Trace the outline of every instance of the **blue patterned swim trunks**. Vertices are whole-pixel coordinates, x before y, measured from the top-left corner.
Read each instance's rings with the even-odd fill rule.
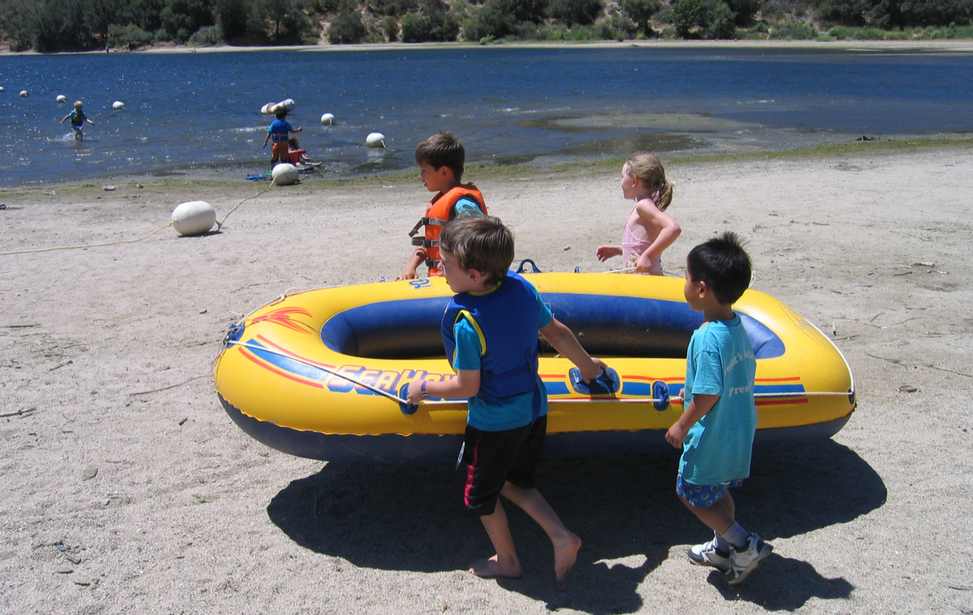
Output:
[[[681,474],[678,473],[676,481],[676,493],[687,501],[693,506],[699,508],[710,508],[722,499],[728,492],[728,488],[738,488],[743,484],[743,480],[735,480],[728,483],[713,485],[697,485],[685,482]]]

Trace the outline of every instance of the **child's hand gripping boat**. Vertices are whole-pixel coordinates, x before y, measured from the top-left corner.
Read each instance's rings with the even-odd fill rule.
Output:
[[[430,400],[415,408],[403,404],[404,385],[421,379],[440,380],[453,375],[440,342],[440,320],[451,292],[442,277],[315,290],[284,297],[255,311],[230,329],[215,365],[216,389],[227,413],[245,432],[268,446],[302,457],[331,460],[355,454],[390,461],[454,453],[465,430],[466,405],[464,400]],[[663,444],[663,433],[681,413],[686,350],[691,333],[702,323],[702,314],[692,311],[684,301],[682,278],[611,274],[545,273],[526,276],[542,294],[556,317],[572,329],[589,352],[605,360],[613,371],[589,387],[567,359],[555,357],[542,341],[539,372],[549,397],[547,450],[583,453],[649,448]],[[829,438],[845,424],[856,407],[853,374],[841,353],[817,328],[768,295],[751,289],[734,306],[754,347],[757,366],[754,393],[758,416],[757,440]]]

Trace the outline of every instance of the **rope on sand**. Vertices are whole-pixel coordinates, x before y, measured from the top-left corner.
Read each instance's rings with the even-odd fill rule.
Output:
[[[150,239],[157,233],[162,230],[173,225],[171,221],[157,228],[144,236],[133,239],[127,239],[85,244],[78,244],[37,248],[0,252],[0,256],[7,256],[82,249],[128,244],[136,243]],[[269,191],[275,184],[272,179],[270,186],[253,195],[246,197],[238,203],[224,216],[222,220],[216,223],[216,232],[220,231],[227,218],[245,203],[258,197]]]
[[[135,243],[147,240],[160,231],[171,226],[172,222],[166,224],[155,229],[146,235],[135,239],[130,239],[102,242],[90,244],[80,244],[48,247],[44,248],[36,248],[12,251],[0,252],[0,256],[5,256],[25,254],[31,254],[67,250],[71,250],[92,248]]]

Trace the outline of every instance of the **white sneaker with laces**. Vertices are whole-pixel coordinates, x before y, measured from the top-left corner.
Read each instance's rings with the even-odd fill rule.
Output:
[[[760,562],[770,555],[773,549],[772,545],[765,543],[756,533],[752,533],[748,536],[746,549],[739,551],[731,548],[729,559],[729,568],[727,572],[728,583],[732,585],[740,584],[759,566]]]
[[[688,549],[687,554],[690,561],[693,565],[709,566],[717,569],[724,573],[728,572],[730,568],[730,561],[729,554],[724,555],[717,550],[716,543],[716,537],[705,543],[694,545]]]

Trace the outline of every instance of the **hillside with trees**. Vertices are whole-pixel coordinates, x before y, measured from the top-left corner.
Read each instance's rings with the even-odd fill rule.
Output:
[[[898,39],[973,38],[973,0],[31,0],[0,0],[0,36],[14,51],[35,50],[44,52],[90,50],[109,48],[133,50],[156,45],[271,45],[449,41],[488,43],[516,40],[567,41],[648,39]]]

